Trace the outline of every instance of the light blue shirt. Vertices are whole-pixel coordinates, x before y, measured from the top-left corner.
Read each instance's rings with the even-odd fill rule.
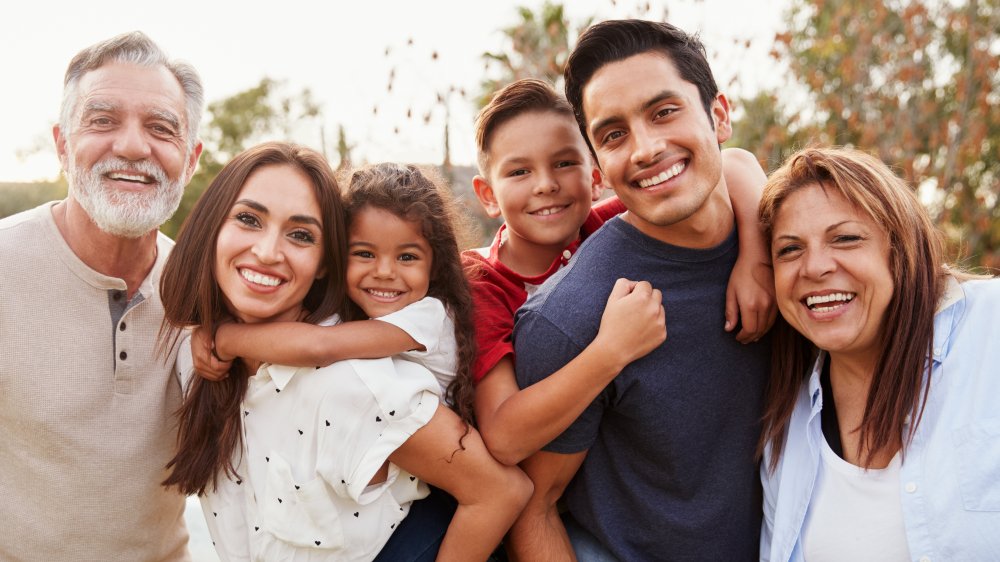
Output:
[[[900,474],[900,491],[906,537],[912,559],[919,562],[1000,560],[1000,279],[951,282],[934,321],[933,364],[926,407],[910,445],[905,449]],[[803,526],[818,474],[823,436],[821,425],[822,393],[820,383],[822,353],[808,381],[803,385],[792,414],[780,463],[774,473],[769,473],[770,449],[766,450],[761,469],[764,498],[764,517],[761,536],[760,560],[782,561],[804,561],[801,540]]]

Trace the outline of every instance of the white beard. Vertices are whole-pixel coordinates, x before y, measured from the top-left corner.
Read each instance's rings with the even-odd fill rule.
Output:
[[[68,174],[71,193],[101,230],[113,235],[128,238],[138,238],[156,229],[172,216],[179,205],[184,189],[183,180],[169,181],[165,171],[158,165],[147,160],[131,161],[115,157],[110,157],[95,163],[91,169],[78,168],[71,158]],[[155,178],[156,185],[150,185],[149,189],[137,192],[113,190],[103,185],[104,175],[112,171],[133,172]]]

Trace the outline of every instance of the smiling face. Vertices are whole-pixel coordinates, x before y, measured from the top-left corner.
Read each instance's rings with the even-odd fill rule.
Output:
[[[69,131],[55,130],[57,151],[69,178],[71,195],[103,230],[115,235],[133,237],[144,235],[166,221],[176,209],[201,150],[200,144],[191,151],[188,144],[184,93],[176,78],[163,66],[147,67],[123,63],[110,63],[87,73],[79,80],[75,107]]]
[[[429,288],[433,256],[431,246],[424,237],[419,222],[405,220],[388,211],[378,208],[367,206],[356,212],[352,218],[349,230],[347,273],[346,277],[348,297],[372,319],[398,310],[425,297]]]
[[[879,339],[887,309],[894,293],[894,285],[889,264],[890,252],[887,234],[874,221],[851,204],[838,192],[832,189],[824,191],[817,183],[794,191],[782,204],[775,217],[771,246],[779,311],[788,323],[817,346],[831,354],[857,357],[867,361],[876,361],[879,351]]]
[[[551,111],[533,111],[516,116],[498,126],[490,137],[488,178],[477,177],[475,184],[476,191],[488,214],[493,217],[502,216],[507,226],[508,243],[522,253],[521,248],[546,249],[559,253],[579,236],[579,230],[589,214],[592,202],[598,198],[602,189],[599,172],[594,168],[585,143],[571,116]]]
[[[302,312],[302,303],[315,280],[323,276],[322,215],[310,177],[292,165],[266,165],[254,171],[247,179],[217,236],[215,263],[215,277],[230,313],[245,323],[298,320]]]
[[[659,52],[645,52],[604,66],[595,72],[584,88],[582,97],[587,133],[607,181],[628,209],[627,220],[647,235],[665,241],[675,241],[672,226],[688,219],[699,211],[721,181],[721,156],[719,145],[731,135],[727,100],[720,94],[715,98],[707,115],[696,85],[683,79],[670,59]]]

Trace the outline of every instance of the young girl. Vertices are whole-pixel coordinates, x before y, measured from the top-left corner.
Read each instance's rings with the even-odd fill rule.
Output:
[[[372,560],[406,515],[410,504],[428,493],[421,480],[447,489],[460,503],[440,549],[439,559],[486,559],[526,501],[531,485],[519,471],[503,467],[489,456],[478,434],[438,402],[439,383],[429,371],[414,361],[392,358],[341,361],[320,369],[288,367],[245,358],[232,363],[229,377],[215,383],[194,376],[181,414],[178,452],[165,485],[201,495],[210,530],[221,559]],[[344,309],[344,216],[332,172],[319,154],[284,143],[268,143],[243,152],[224,168],[195,207],[168,262],[161,283],[167,323],[174,329],[201,324],[210,334],[228,313],[244,324],[303,321],[314,325]],[[426,274],[411,274],[406,284],[387,284],[385,269],[359,277],[349,292],[361,302],[345,313],[349,318],[379,306],[397,310],[438,290],[454,315],[451,297],[460,292],[447,284],[448,251],[438,251],[434,237],[425,237],[418,227],[399,263],[410,263],[416,255],[429,262]],[[365,236],[366,217],[377,216],[379,227],[411,227],[415,222],[395,215],[379,215],[375,208],[362,205],[354,214],[351,232]],[[378,245],[352,251],[351,261],[363,261],[383,251]],[[181,366],[182,375],[190,376],[190,366]]]

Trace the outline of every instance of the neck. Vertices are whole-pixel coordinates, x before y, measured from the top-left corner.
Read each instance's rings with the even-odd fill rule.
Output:
[[[717,185],[698,209],[688,217],[674,223],[662,226],[643,221],[630,211],[621,216],[624,220],[648,236],[671,245],[696,249],[711,248],[720,244],[730,235],[735,223],[733,208],[724,179],[720,179]]]
[[[498,252],[499,259],[507,267],[518,274],[527,277],[535,277],[548,271],[552,264],[573,240],[554,245],[539,245],[513,235],[507,230],[507,238],[501,245]]]
[[[156,229],[138,238],[126,238],[112,235],[99,228],[75,199],[71,196],[51,208],[59,232],[76,256],[90,268],[104,275],[119,278],[125,281],[129,300],[133,296],[142,282],[153,268],[156,260]]]

